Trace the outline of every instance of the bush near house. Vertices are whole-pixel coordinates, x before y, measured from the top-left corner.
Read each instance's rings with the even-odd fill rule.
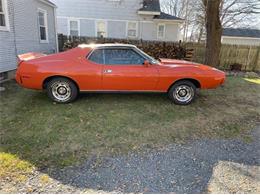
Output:
[[[194,43],[186,42],[188,43],[176,42],[152,41],[137,40],[131,39],[114,39],[110,38],[76,37],[68,37],[61,34],[59,36],[59,47],[60,51],[62,51],[73,48],[83,43],[89,44],[94,43],[120,43],[131,44],[135,45],[150,55],[156,58],[161,58],[182,59],[192,61],[199,63],[204,63],[205,45],[204,43]],[[218,68],[222,69],[227,70],[233,69],[233,64],[240,64],[243,71],[255,71],[260,72],[260,47],[254,46],[222,45],[221,49],[220,60],[220,65]]]

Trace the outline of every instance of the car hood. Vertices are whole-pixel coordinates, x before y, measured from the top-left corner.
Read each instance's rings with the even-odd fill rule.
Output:
[[[170,67],[177,67],[175,66],[181,67],[179,66],[183,67],[184,66],[197,68],[205,70],[210,70],[214,69],[212,67],[197,63],[189,61],[184,60],[168,59],[164,58],[160,58],[161,65],[167,66]]]
[[[193,65],[198,65],[200,64],[189,61],[183,60],[172,59],[160,58],[160,61],[161,63],[166,65],[171,64],[176,64],[174,65],[178,64]]]

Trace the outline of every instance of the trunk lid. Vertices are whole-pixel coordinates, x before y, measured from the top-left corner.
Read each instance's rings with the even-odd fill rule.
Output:
[[[46,56],[46,54],[33,52],[29,52],[31,53],[27,53],[19,55],[18,56],[18,65],[19,65],[24,61],[32,60],[38,58]]]

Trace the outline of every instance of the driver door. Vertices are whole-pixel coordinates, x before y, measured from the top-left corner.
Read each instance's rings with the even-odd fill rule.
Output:
[[[158,81],[159,75],[156,65],[152,65],[146,66],[143,65],[145,58],[141,55],[131,48],[107,48],[103,50],[104,58],[103,71],[102,86],[103,90],[108,91],[153,91],[156,89],[156,85]]]

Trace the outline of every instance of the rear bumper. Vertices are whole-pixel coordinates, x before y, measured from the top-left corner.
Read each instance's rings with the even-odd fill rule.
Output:
[[[16,73],[15,79],[17,83],[21,86],[25,88],[31,89],[42,90],[42,84],[41,84],[42,82],[38,79],[33,78],[31,75],[22,75],[18,73]]]
[[[15,79],[18,84],[22,86],[22,79],[19,73],[16,72]]]

